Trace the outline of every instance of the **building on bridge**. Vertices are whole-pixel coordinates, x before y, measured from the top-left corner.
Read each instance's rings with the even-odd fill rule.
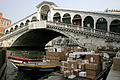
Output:
[[[120,14],[120,9],[112,9],[108,8],[104,11],[106,12],[113,13]]]
[[[0,11],[0,36],[4,35],[3,34],[4,29],[9,26],[11,25],[11,20],[7,19],[8,18],[3,18],[3,15]]]

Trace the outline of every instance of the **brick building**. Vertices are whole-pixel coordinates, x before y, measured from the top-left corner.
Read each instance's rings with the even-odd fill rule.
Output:
[[[0,36],[2,36],[4,34],[2,33],[5,28],[11,25],[11,20],[4,18],[3,19],[3,15],[0,11]]]

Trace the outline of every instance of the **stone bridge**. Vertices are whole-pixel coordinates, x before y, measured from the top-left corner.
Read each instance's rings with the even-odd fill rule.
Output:
[[[43,2],[38,5],[37,7],[38,11],[17,22],[12,25],[4,30],[5,35],[4,36],[0,38],[0,46],[3,47],[40,47],[44,48],[47,43],[54,38],[58,37],[59,36],[65,36],[71,39],[76,42],[79,46],[84,46],[96,48],[98,46],[107,46],[111,41],[112,46],[115,46],[118,41],[120,41],[120,15],[116,14],[109,13],[105,12],[95,12],[79,10],[68,9],[60,8],[55,4],[52,2],[43,1]]]
[[[85,43],[86,44],[89,45],[86,47],[95,46],[93,47],[102,46],[107,46],[107,41],[112,41],[114,45],[113,46],[115,45],[117,41],[120,41],[120,35],[116,33],[110,32],[109,32],[102,30],[94,29],[86,27],[81,27],[74,25],[70,25],[62,23],[56,23],[44,21],[35,21],[37,22],[32,22],[27,25],[28,26],[22,26],[24,27],[20,28],[17,30],[3,36],[3,38],[2,36],[0,40],[1,42],[1,46],[4,47],[21,47],[19,46],[24,47],[42,47],[44,48],[47,43],[54,38],[58,37],[59,36],[65,36],[71,39],[76,42],[79,46],[83,47]]]

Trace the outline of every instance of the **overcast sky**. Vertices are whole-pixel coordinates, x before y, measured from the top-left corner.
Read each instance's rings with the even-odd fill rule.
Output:
[[[11,22],[13,23],[33,13],[37,11],[37,10],[36,6],[43,1],[45,0],[1,0],[0,3],[0,13],[1,11],[3,13],[3,17],[7,18],[13,21]],[[59,7],[64,8],[80,9],[94,11],[103,11],[108,8],[119,9],[120,9],[120,0],[48,0],[46,1],[51,1],[58,5]]]

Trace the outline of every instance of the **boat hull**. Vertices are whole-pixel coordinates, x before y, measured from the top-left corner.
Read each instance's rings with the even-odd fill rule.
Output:
[[[50,66],[44,67],[38,67],[40,66],[33,67],[27,66],[29,67],[25,66],[21,66],[17,65],[18,69],[26,74],[32,76],[30,75],[34,76],[39,75],[40,76],[41,75],[42,76],[46,74],[48,74],[52,72],[60,70],[60,66],[56,66],[52,67],[53,66],[49,67]]]
[[[19,57],[8,56],[9,59],[12,59],[21,61],[34,62],[38,62],[42,61],[42,58],[38,59],[27,59]]]

